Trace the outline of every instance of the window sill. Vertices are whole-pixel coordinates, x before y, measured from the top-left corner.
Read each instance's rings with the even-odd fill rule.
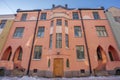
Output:
[[[100,37],[109,37],[107,36],[97,36]]]
[[[85,59],[77,59],[77,61],[85,61]]]
[[[37,61],[41,60],[39,59],[33,59],[31,60]]]
[[[82,36],[77,36],[79,37],[73,37],[76,38],[82,38]]]
[[[41,37],[37,36],[37,38],[43,38],[45,37]]]
[[[15,39],[21,39],[23,37],[12,37]]]

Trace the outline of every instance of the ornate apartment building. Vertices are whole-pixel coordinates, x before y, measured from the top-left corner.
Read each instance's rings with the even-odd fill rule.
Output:
[[[0,66],[2,71],[3,69],[6,73],[7,71],[6,75],[23,75],[27,74],[32,75],[36,75],[46,77],[77,77],[81,76],[98,75],[104,75],[119,74],[120,72],[120,51],[119,51],[111,30],[110,26],[107,19],[103,8],[68,8],[68,6],[67,5],[63,6],[59,5],[58,6],[52,5],[54,6],[50,9],[38,10],[40,9],[32,10],[22,10],[18,9],[17,12],[16,17],[12,26],[11,27],[10,32],[7,38],[7,40],[3,49],[0,56]]]

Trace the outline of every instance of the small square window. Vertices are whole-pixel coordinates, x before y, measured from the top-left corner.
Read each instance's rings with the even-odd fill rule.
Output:
[[[25,14],[22,14],[21,21],[26,21],[27,15],[27,13],[23,13]]]
[[[93,12],[94,19],[100,19],[98,12]]]
[[[78,20],[79,18],[78,12],[73,12],[73,19]]]
[[[39,19],[43,20],[46,20],[47,13],[41,13],[41,18]]]
[[[80,70],[81,73],[85,73],[85,70],[83,69]]]
[[[36,73],[37,73],[38,70],[37,69],[33,69],[33,72]]]

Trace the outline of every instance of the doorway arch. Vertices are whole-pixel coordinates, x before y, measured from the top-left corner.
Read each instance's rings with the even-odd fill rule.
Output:
[[[96,68],[96,70],[106,70],[106,66],[107,60],[106,54],[102,47],[100,46],[98,46],[96,52],[98,64]]]
[[[16,68],[20,68],[21,66],[22,57],[23,51],[21,46],[17,48],[14,54],[13,60],[14,64],[15,69]]]
[[[12,49],[10,45],[4,52],[1,60],[5,60],[10,61],[10,60],[12,53]]]
[[[108,48],[108,52],[110,60],[113,61],[119,61],[119,56],[117,52],[114,47],[110,45]]]

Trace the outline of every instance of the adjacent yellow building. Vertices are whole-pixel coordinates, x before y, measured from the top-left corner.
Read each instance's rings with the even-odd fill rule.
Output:
[[[3,48],[7,38],[7,36],[9,33],[11,27],[15,18],[15,15],[14,14],[10,14],[8,15],[0,15],[0,54],[2,50],[2,48]]]

